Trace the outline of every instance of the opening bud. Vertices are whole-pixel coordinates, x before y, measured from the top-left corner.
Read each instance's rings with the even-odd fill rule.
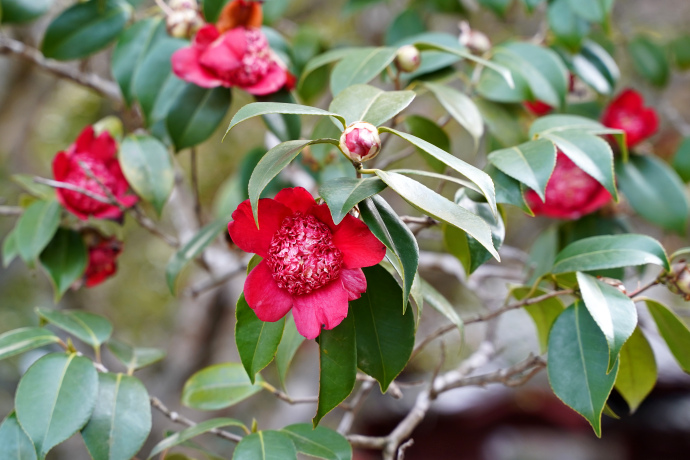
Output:
[[[414,45],[404,45],[397,50],[395,62],[396,67],[401,71],[406,72],[412,72],[419,68],[421,61],[421,53]]]
[[[357,121],[348,126],[341,135],[339,146],[341,150],[351,161],[362,162],[376,157],[381,148],[381,143],[377,128],[373,125],[367,122]]]
[[[166,18],[166,27],[170,36],[177,38],[190,38],[204,25],[204,21],[198,9],[196,2],[188,0],[172,0],[169,5],[171,9]]]
[[[491,42],[485,34],[479,31],[471,29],[467,21],[461,21],[459,24],[460,31],[459,40],[460,44],[467,47],[470,51],[476,54],[483,54],[491,49]]]
[[[682,296],[686,301],[690,301],[690,268],[685,260],[682,260],[677,263],[673,264],[671,268],[671,272],[667,275],[663,281],[671,292]]]

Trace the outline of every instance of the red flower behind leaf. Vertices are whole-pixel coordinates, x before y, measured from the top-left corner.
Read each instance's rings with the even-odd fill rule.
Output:
[[[547,185],[545,193],[545,199],[543,203],[535,191],[529,190],[525,195],[528,204],[535,214],[560,219],[577,219],[599,209],[611,201],[611,195],[601,184],[581,169],[564,154],[558,151],[556,165]]]
[[[228,224],[228,231],[234,243],[246,252],[256,253],[264,259],[248,276],[244,286],[244,292],[247,303],[262,321],[275,322],[292,310],[298,332],[309,340],[318,337],[322,327],[333,330],[348,314],[348,300],[356,300],[367,289],[367,283],[361,268],[378,264],[385,257],[386,247],[375,237],[364,223],[350,215],[346,216],[340,224],[335,225],[326,204],[317,205],[313,197],[305,189],[299,187],[280,191],[274,199],[259,199],[259,229],[255,224],[249,200],[244,200],[232,214],[233,221]]]
[[[130,186],[122,172],[117,156],[117,143],[106,130],[96,137],[92,126],[87,126],[68,150],[59,152],[55,157],[52,164],[54,178],[58,181],[67,183],[87,190],[93,194],[108,198],[101,185],[105,186],[123,206],[130,207],[138,201],[138,196],[125,194]],[[86,220],[91,215],[97,218],[119,219],[123,212],[117,206],[99,201],[79,192],[63,189],[56,189],[57,198],[64,207],[82,220]],[[99,181],[93,180],[86,172],[91,172]]]
[[[608,106],[605,110],[601,120],[603,124],[609,127],[617,129],[622,129],[626,134],[626,146],[632,147],[647,138],[653,135],[658,130],[659,122],[656,111],[652,108],[645,108],[643,98],[637,91],[630,89],[626,89],[617,96]]]
[[[86,287],[93,287],[101,283],[116,273],[117,269],[116,260],[121,251],[122,243],[114,238],[110,238],[101,241],[97,244],[88,248],[89,261],[84,276]]]
[[[539,100],[533,101],[525,101],[523,104],[526,109],[533,114],[537,116],[541,116],[545,115],[549,113],[553,110],[553,107]]]

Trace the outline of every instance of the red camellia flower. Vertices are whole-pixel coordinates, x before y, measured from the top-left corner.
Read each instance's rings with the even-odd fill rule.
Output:
[[[52,164],[53,174],[56,180],[77,186],[103,198],[108,198],[102,187],[104,185],[124,207],[130,207],[138,201],[138,197],[131,195],[126,195],[129,185],[123,174],[116,155],[117,151],[117,143],[106,130],[96,137],[92,126],[87,126],[68,150],[59,152],[55,157]],[[119,219],[123,212],[116,206],[98,201],[79,192],[63,189],[56,189],[57,198],[64,207],[81,219],[86,220],[90,214],[97,218]],[[89,177],[88,171],[99,180]]]
[[[545,115],[549,113],[553,110],[553,107],[541,101],[538,100],[534,101],[525,101],[523,104],[526,109],[530,112],[537,116],[541,116]]]
[[[348,300],[358,299],[368,286],[361,268],[378,264],[386,254],[385,246],[375,237],[364,223],[350,215],[346,215],[341,224],[335,225],[326,204],[317,205],[312,195],[303,188],[298,187],[280,191],[274,199],[259,199],[259,229],[255,224],[249,200],[244,200],[232,214],[233,221],[228,224],[228,231],[233,241],[244,251],[258,254],[264,259],[249,273],[244,286],[244,295],[248,304],[262,321],[274,322],[282,318],[292,309],[297,329],[305,338],[312,339],[319,335],[322,326],[329,330],[335,328],[348,314]]]
[[[656,111],[652,108],[645,108],[643,98],[637,91],[630,89],[626,89],[617,96],[608,106],[605,110],[601,120],[603,124],[609,127],[625,131],[626,135],[626,146],[632,147],[652,135],[657,131],[659,123],[658,117]]]
[[[529,190],[525,195],[528,204],[533,211],[535,215],[544,215],[548,217],[562,219],[576,219],[600,209],[611,200],[611,195],[601,184],[581,169],[564,154],[558,151],[556,165],[547,185],[545,193],[545,199],[543,203],[535,191]]]
[[[89,261],[84,276],[86,286],[91,287],[96,286],[115,274],[117,270],[116,258],[119,256],[122,248],[122,243],[114,238],[110,238],[102,240],[94,246],[88,248]]]

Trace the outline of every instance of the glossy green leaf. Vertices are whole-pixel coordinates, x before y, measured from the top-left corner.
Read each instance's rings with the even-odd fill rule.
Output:
[[[11,180],[25,191],[35,197],[47,201],[55,200],[56,196],[55,189],[47,185],[34,182],[34,176],[27,174],[12,174]]]
[[[19,251],[16,242],[16,234],[13,228],[5,237],[3,241],[2,248],[2,266],[6,268],[19,255]]]
[[[393,277],[382,266],[364,267],[363,269],[368,285],[376,288],[369,289],[358,299],[350,302],[350,313],[354,315],[357,349],[357,364],[362,371],[373,377],[379,382],[381,390],[384,394],[390,384],[404,368],[409,360],[415,342],[415,321],[410,308],[403,315],[400,309],[399,298],[401,289]]]
[[[596,121],[582,116],[556,114],[538,118],[532,124],[528,134],[531,139],[542,137],[548,137],[549,135],[560,136],[566,134],[566,139],[581,137],[582,132],[594,135],[610,134],[616,138],[618,145],[622,146],[622,157],[627,160],[628,152],[624,139],[624,131],[607,127]],[[602,154],[601,153],[595,157],[597,158]],[[585,160],[581,159],[586,166]]]
[[[123,364],[127,367],[128,373],[132,372],[155,363],[165,358],[167,352],[163,349],[149,348],[135,348],[116,340],[111,339],[107,342],[107,346],[111,353]]]
[[[247,303],[243,294],[241,294],[236,305],[235,339],[240,358],[252,384],[257,373],[267,366],[273,359],[276,353],[282,337],[285,323],[285,317],[275,322],[267,322],[261,321]]]
[[[156,455],[171,448],[181,444],[191,439],[214,429],[231,426],[243,428],[245,432],[248,431],[245,425],[240,421],[230,418],[215,418],[198,423],[194,427],[187,428],[168,437],[157,444],[152,450],[147,458],[150,459]]]
[[[331,460],[352,460],[352,448],[349,442],[340,434],[328,428],[321,426],[314,428],[309,424],[303,423],[301,424],[295,424],[284,427],[280,431],[290,437],[295,445],[298,452],[313,457]]]
[[[535,325],[541,353],[546,352],[548,347],[548,339],[551,328],[556,319],[563,311],[565,307],[561,299],[557,297],[553,297],[524,307],[525,311],[530,315]],[[533,290],[529,287],[521,287],[511,290],[511,295],[518,301],[524,300],[531,292],[531,298],[540,296],[547,293],[540,289]]]
[[[2,24],[13,24],[29,22],[43,15],[49,11],[55,0],[33,0],[29,1],[23,0],[1,0],[0,5],[1,13],[0,17]]]
[[[319,385],[319,394],[317,411],[312,421],[315,428],[322,418],[347,398],[352,391],[356,382],[357,366],[357,348],[354,315],[349,315],[337,326],[331,330],[322,330],[319,339],[320,372]]]
[[[525,184],[537,193],[541,199],[545,201],[545,190],[556,163],[556,148],[550,140],[538,139],[513,147],[492,152],[488,156],[488,160],[504,173]]]
[[[424,140],[410,134],[401,132],[390,128],[381,127],[380,131],[394,134],[406,140],[415,146],[425,151],[432,156],[466,177],[471,181],[478,186],[488,203],[489,203],[494,214],[497,214],[495,192],[492,180],[485,172],[442,150],[436,146]]]
[[[34,444],[39,458],[43,459],[52,448],[70,437],[87,423],[94,409],[98,388],[98,375],[90,359],[73,354],[53,353],[43,356],[30,367],[19,382],[15,398],[15,406],[19,422]]]
[[[530,215],[534,215],[526,202],[524,195],[526,191],[526,187],[511,177],[505,174],[489,163],[486,168],[486,171],[493,181],[495,185],[496,193],[496,201],[499,203],[509,204],[517,207],[521,209],[526,213]]]
[[[429,82],[427,82],[423,85],[430,90],[445,109],[473,138],[476,146],[484,132],[484,123],[480,112],[473,100],[463,93],[451,87]]]
[[[559,250],[559,237],[557,225],[552,225],[540,232],[529,251],[529,257],[527,263],[527,268],[532,271],[527,283],[528,285],[532,285],[542,276],[549,272],[554,263],[556,257]]]
[[[570,5],[570,0],[556,0],[549,3],[547,14],[548,23],[551,30],[557,38],[559,42],[571,49],[577,49],[590,30],[590,26],[588,22],[574,13]]]
[[[275,361],[279,379],[282,387],[286,389],[286,380],[288,371],[293,359],[302,343],[306,340],[296,329],[294,318],[292,315],[288,315],[287,317],[283,335],[275,356]]]
[[[392,63],[396,55],[397,49],[392,47],[382,47],[369,49],[365,48],[357,49],[349,53],[340,60],[335,66],[331,74],[330,83],[331,91],[335,97],[346,88],[353,85],[367,83],[380,74],[388,65]]]
[[[474,101],[481,113],[483,119],[486,124],[487,130],[496,141],[504,147],[511,147],[525,141],[526,140],[519,122],[517,112],[504,105],[492,102],[482,98],[475,98]]]
[[[12,460],[37,460],[35,448],[31,440],[18,423],[15,412],[11,412],[3,421],[0,425],[0,455],[3,459]]]
[[[238,363],[225,363],[204,368],[190,377],[185,384],[182,394],[182,404],[193,409],[204,410],[217,410],[232,406],[262,390],[261,383],[263,379],[258,375],[256,379],[256,384],[251,383],[243,366]]]
[[[308,76],[317,69],[342,59],[349,54],[355,51],[366,50],[373,50],[376,48],[343,47],[330,50],[315,57],[308,61],[303,70],[300,80],[299,85],[301,89]]]
[[[638,326],[621,350],[619,372],[614,386],[628,404],[631,413],[636,411],[640,404],[652,390],[657,380],[657,367],[652,348],[642,332]]]
[[[586,20],[595,23],[601,23],[605,20],[608,10],[605,0],[569,0],[569,3],[574,13]]]
[[[472,236],[488,250],[496,259],[501,260],[493,245],[490,228],[484,220],[454,203],[439,195],[420,183],[399,174],[376,170],[377,176],[409,203],[432,217],[455,226],[465,231]]]
[[[239,109],[233,117],[227,130],[225,135],[234,127],[238,124],[248,119],[258,116],[270,114],[287,114],[302,115],[325,116],[331,116],[339,120],[342,124],[343,128],[346,126],[345,119],[339,114],[323,110],[315,107],[305,106],[297,104],[276,102],[257,102],[248,104]]]
[[[66,9],[50,23],[45,33],[42,46],[42,52],[47,57],[60,60],[69,60],[83,58],[105,47],[121,33],[133,12],[133,8],[127,3],[121,0],[92,0],[84,3],[78,3]]]
[[[243,438],[234,450],[232,460],[297,460],[297,453],[296,448],[290,437],[281,431],[264,430],[249,435]]]
[[[437,311],[447,318],[450,322],[456,325],[461,337],[464,337],[464,323],[451,303],[439,292],[430,284],[423,279],[420,278],[422,294],[424,301]]]
[[[332,215],[335,225],[339,224],[351,209],[363,200],[377,194],[385,189],[387,185],[377,178],[373,178],[359,179],[347,177],[341,177],[322,184],[319,189],[319,194],[327,203]]]
[[[203,15],[205,19],[208,23],[216,23],[223,8],[230,0],[201,0],[201,8]]]
[[[417,115],[405,116],[404,122],[407,130],[410,134],[434,145],[444,151],[449,152],[451,147],[449,136],[442,128],[433,121],[425,117]],[[431,168],[438,173],[443,173],[447,166],[442,162],[429,154],[423,149],[416,147],[417,152],[420,154]]]
[[[57,302],[71,285],[83,275],[88,263],[89,258],[87,249],[81,234],[75,231],[61,228],[55,234],[53,238],[46,248],[40,253],[40,260],[41,264],[48,273],[53,283],[55,291],[55,301]]]
[[[601,437],[601,415],[616,378],[618,370],[618,362],[607,375],[609,356],[608,346],[605,338],[586,308],[579,301],[565,310],[556,320],[551,329],[549,337],[549,356],[547,367],[549,382],[556,396],[586,419],[592,426],[597,436]]]
[[[174,170],[169,152],[161,142],[152,136],[139,134],[126,136],[120,148],[119,159],[123,172],[133,190],[143,199],[151,203],[160,215],[165,204],[174,186]]]
[[[660,44],[646,36],[638,35],[628,43],[628,51],[631,57],[635,69],[640,75],[651,83],[660,87],[664,86],[668,83],[670,76],[670,67],[666,51]]]
[[[295,140],[301,138],[301,120],[299,115],[276,113],[266,114],[261,116],[264,122],[271,132],[281,141]],[[280,91],[256,98],[258,102],[296,103],[296,100],[288,90],[282,89]]]
[[[685,323],[672,311],[664,305],[656,301],[649,299],[645,299],[648,308],[654,320],[661,335],[669,348],[671,352],[683,371],[690,374],[690,354],[687,353],[690,348],[690,331]]]
[[[673,56],[674,63],[680,70],[687,70],[690,66],[690,35],[684,35],[672,41],[669,45],[670,50]]]
[[[686,137],[681,143],[673,157],[672,164],[674,169],[685,183],[690,182],[690,137]]]
[[[37,308],[36,312],[42,319],[72,335],[84,342],[93,347],[98,347],[106,341],[112,333],[113,328],[110,322],[104,317],[89,312],[78,310],[56,310],[44,308]]]
[[[393,209],[382,197],[375,195],[363,201],[360,205],[360,211],[362,219],[373,233],[398,259],[400,265],[393,264],[403,281],[402,300],[404,314],[407,305],[413,282],[418,267],[419,251],[417,241],[414,235]]]
[[[136,455],[148,437],[151,427],[151,407],[147,390],[141,382],[134,377],[121,374],[102,373],[98,374],[98,394],[95,407],[88,423],[82,430],[82,436],[85,444],[93,460],[129,460]]]
[[[460,190],[456,193],[455,202],[460,206],[483,219],[489,226],[491,233],[492,243],[497,250],[502,246],[505,236],[506,231],[504,222],[501,216],[495,217],[491,212],[489,205],[483,202],[476,202],[469,198],[465,190]],[[491,258],[491,254],[476,239],[469,235],[466,236],[469,262],[466,268],[468,273],[472,273]]]
[[[572,63],[575,74],[599,93],[607,95],[611,95],[620,77],[620,71],[616,63],[611,56],[605,49],[595,42],[590,40],[584,40],[580,52],[572,57]]]
[[[552,270],[553,274],[579,271],[588,271],[651,264],[655,264],[669,270],[669,263],[665,251],[659,242],[648,236],[636,234],[627,234],[623,235],[607,235],[590,237],[573,242],[563,249],[557,256]]]
[[[180,272],[190,261],[194,259],[209,245],[216,239],[221,232],[227,228],[227,220],[220,219],[210,223],[204,227],[171,257],[166,268],[166,280],[171,293],[175,294],[175,284]]]
[[[229,89],[222,87],[211,89],[206,89],[190,83],[186,85],[182,92],[170,108],[166,120],[166,126],[175,147],[178,151],[202,143],[210,137],[223,120],[231,102],[231,94]]]
[[[13,330],[0,334],[0,360],[8,358],[40,347],[59,342],[60,338],[47,329],[35,327],[27,327]]]
[[[393,19],[386,30],[384,38],[384,44],[388,46],[394,46],[399,42],[407,38],[426,31],[426,28],[422,17],[415,8],[408,8],[404,10]]]
[[[417,95],[412,91],[386,91],[364,84],[358,84],[347,87],[334,98],[329,107],[329,111],[342,115],[347,126],[356,121],[365,121],[377,126],[382,124],[389,120],[406,108]]]
[[[62,208],[57,201],[35,201],[26,209],[17,222],[14,232],[15,234],[15,242],[19,255],[28,265],[32,266],[34,262],[52,239],[59,226]]]
[[[689,214],[689,206],[685,186],[673,169],[660,159],[652,155],[631,155],[628,162],[616,161],[616,172],[619,186],[631,206],[636,212],[649,221],[667,230],[672,230],[684,236],[687,227]]]
[[[608,343],[610,355],[607,372],[611,370],[616,362],[621,349],[637,326],[637,311],[633,301],[618,289],[592,276],[577,271],[576,275],[583,302],[588,311],[603,333]]]

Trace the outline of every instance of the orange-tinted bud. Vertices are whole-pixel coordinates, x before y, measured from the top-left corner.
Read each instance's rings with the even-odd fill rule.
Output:
[[[242,0],[233,0],[224,7],[216,24],[217,28],[221,34],[227,31],[241,26],[247,28],[257,28],[261,27],[263,18],[262,7],[260,1]]]

